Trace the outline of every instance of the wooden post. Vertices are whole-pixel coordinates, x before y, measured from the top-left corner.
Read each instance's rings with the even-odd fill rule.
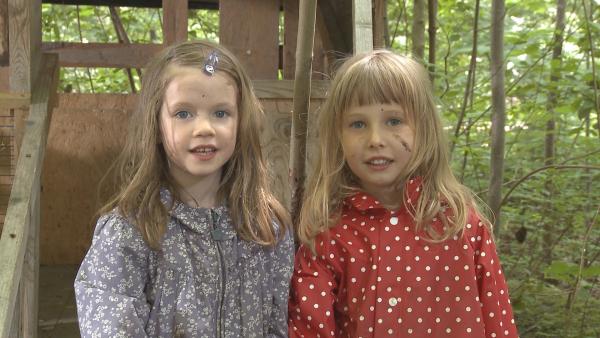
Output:
[[[162,0],[163,12],[163,43],[168,46],[169,45],[187,40],[188,6],[188,0]]]
[[[35,82],[36,86],[31,99],[31,111],[16,169],[2,234],[0,238],[0,272],[0,337],[8,337],[16,320],[23,319],[18,337],[37,337],[37,305],[39,254],[39,210],[40,179],[50,118],[49,107],[51,93],[56,90],[57,68],[57,57],[49,54],[44,60],[44,66]],[[21,291],[22,297],[17,297]]]
[[[373,39],[372,16],[372,4],[371,0],[353,0],[353,49],[355,54],[370,51],[373,49]]]
[[[317,0],[300,0],[299,25],[296,58],[292,124],[291,133],[290,166],[290,181],[292,189],[292,203],[291,207],[293,224],[297,225],[302,204],[305,176],[306,148],[307,125],[311,87],[312,59],[312,50],[314,42]]]
[[[377,48],[386,48],[388,43],[387,22],[387,0],[373,0],[373,46]]]
[[[7,66],[9,62],[9,49],[8,15],[8,0],[0,0],[0,67]],[[4,80],[1,76],[0,80]]]
[[[278,78],[279,52],[279,27],[280,1],[266,0],[219,0],[219,42],[231,51],[238,58],[253,80],[274,80]]]

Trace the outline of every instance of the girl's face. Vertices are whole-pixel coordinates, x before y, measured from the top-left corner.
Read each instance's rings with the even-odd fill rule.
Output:
[[[217,71],[211,76],[204,73],[200,68],[186,67],[178,67],[173,70],[174,74],[166,89],[162,107],[160,113],[161,138],[169,161],[169,170],[175,181],[184,187],[201,182],[214,183],[219,183],[223,166],[231,157],[235,149],[238,121],[237,88],[233,80],[227,75]]]
[[[353,106],[342,115],[342,129],[341,138],[344,157],[351,170],[358,179],[362,189],[376,198],[387,206],[397,207],[401,201],[397,187],[397,180],[405,167],[413,151],[414,137],[413,129],[408,122],[406,112],[400,105],[394,103],[390,104],[376,104],[360,106]]]

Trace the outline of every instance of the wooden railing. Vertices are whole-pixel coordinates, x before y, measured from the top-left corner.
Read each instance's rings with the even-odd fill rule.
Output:
[[[25,130],[18,156],[12,188],[0,241],[0,337],[37,337],[39,246],[41,175],[51,112],[50,99],[56,91],[56,83],[58,72],[58,61],[56,55],[47,54],[42,57],[36,80],[33,84],[29,116],[26,123]]]

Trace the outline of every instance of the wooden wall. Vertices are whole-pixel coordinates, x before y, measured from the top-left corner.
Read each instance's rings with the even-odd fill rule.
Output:
[[[42,179],[42,223],[40,235],[41,264],[79,264],[90,245],[99,205],[97,198],[98,182],[118,153],[124,139],[127,117],[135,107],[136,95],[94,94],[60,94],[58,105],[53,114],[48,139]],[[289,189],[287,184],[289,156],[289,141],[292,103],[291,99],[263,99],[268,124],[264,128],[262,140],[266,157],[275,175],[273,188],[284,203],[289,204]],[[311,105],[311,110],[317,109],[321,101],[315,99]]]

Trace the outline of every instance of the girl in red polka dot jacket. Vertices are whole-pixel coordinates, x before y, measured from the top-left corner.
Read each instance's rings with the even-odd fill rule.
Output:
[[[444,133],[426,71],[417,61],[383,50],[352,57],[342,65],[331,85],[329,96],[320,111],[319,122],[320,148],[316,165],[310,179],[297,234],[302,243],[296,256],[289,306],[289,335],[295,337],[518,337],[506,285],[488,222],[480,213],[472,193],[457,181],[451,172]]]

